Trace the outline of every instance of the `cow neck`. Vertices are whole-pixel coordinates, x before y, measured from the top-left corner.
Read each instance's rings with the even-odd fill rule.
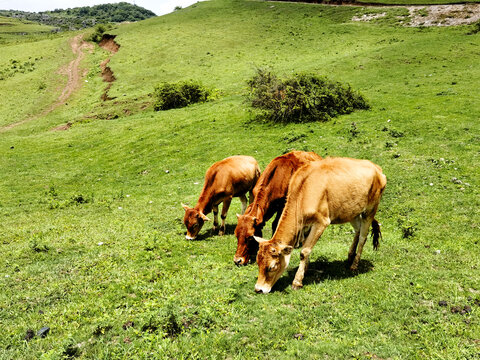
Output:
[[[293,246],[295,245],[297,237],[299,233],[302,229],[302,225],[300,220],[301,216],[298,216],[294,213],[298,213],[300,215],[296,209],[291,209],[294,211],[288,211],[287,206],[285,206],[276,230],[270,242],[281,244]]]
[[[261,226],[262,228],[265,224],[264,223],[264,208],[257,202],[257,198],[255,200],[249,208],[245,214],[256,218],[256,222],[257,226]]]
[[[212,205],[213,199],[212,194],[211,194],[203,189],[198,201],[195,207],[196,210],[203,213],[205,215],[209,214],[212,210],[213,203]]]

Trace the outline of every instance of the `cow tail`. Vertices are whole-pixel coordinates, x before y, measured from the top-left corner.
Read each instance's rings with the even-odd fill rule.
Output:
[[[373,246],[374,250],[377,250],[379,246],[379,239],[382,238],[381,230],[380,229],[380,225],[376,219],[375,218],[372,222],[372,230]]]

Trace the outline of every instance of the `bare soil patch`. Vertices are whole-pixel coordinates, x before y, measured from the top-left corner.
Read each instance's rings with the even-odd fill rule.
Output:
[[[106,65],[110,62],[111,58],[110,56],[100,64],[101,74],[103,81],[108,83],[101,96],[101,100],[105,101],[114,99],[115,98],[109,97],[108,93],[113,84],[116,79],[111,68]],[[103,34],[102,39],[99,43],[99,46],[108,51],[109,51],[112,55],[119,51],[120,45],[114,41],[116,35],[107,34]]]

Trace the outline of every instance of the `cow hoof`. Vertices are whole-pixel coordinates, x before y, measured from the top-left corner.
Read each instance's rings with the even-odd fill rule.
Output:
[[[292,289],[294,290],[298,290],[302,288],[304,286],[301,284],[294,284],[296,283],[292,284]]]
[[[223,236],[224,235],[224,231],[222,230],[220,230],[218,234],[219,236]]]
[[[358,273],[358,269],[357,265],[351,265],[350,267],[350,271],[353,273]]]

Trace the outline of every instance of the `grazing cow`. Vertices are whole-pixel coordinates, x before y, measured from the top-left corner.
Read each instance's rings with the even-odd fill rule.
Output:
[[[245,194],[250,192],[250,202],[252,199],[252,191],[260,175],[260,170],[257,162],[253,157],[247,156],[232,156],[215,163],[206,172],[204,185],[197,203],[193,209],[183,204],[182,205],[185,210],[184,223],[187,228],[186,239],[193,240],[197,236],[205,221],[210,221],[206,215],[213,211],[214,217],[213,231],[215,231],[218,225],[218,205],[223,202],[222,212],[221,216],[222,224],[219,231],[219,235],[225,234],[225,220],[231,201],[233,197],[240,197],[242,204],[242,214],[247,206],[247,200]]]
[[[268,293],[288,265],[293,248],[298,243],[303,242],[300,258],[300,264],[291,287],[297,289],[302,287],[304,275],[308,265],[309,257],[313,247],[328,225],[350,222],[355,230],[355,236],[348,254],[348,263],[352,271],[357,270],[361,255],[371,224],[372,226],[374,249],[378,248],[378,241],[380,234],[379,224],[374,218],[384,189],[386,185],[386,178],[380,167],[367,160],[361,160],[345,158],[326,158],[326,159],[309,163],[298,170],[291,179],[285,208],[279,221],[278,227],[271,240],[254,237],[260,243],[257,258],[259,269],[258,279],[254,290],[259,293]]]
[[[258,243],[254,240],[253,236],[262,236],[262,230],[266,222],[276,214],[276,216],[272,224],[272,231],[275,232],[279,219],[284,207],[287,195],[288,185],[293,173],[301,167],[309,162],[323,159],[313,152],[293,151],[277,157],[270,162],[263,172],[253,190],[254,202],[249,205],[244,215],[237,215],[238,219],[238,223],[235,230],[235,234],[238,240],[234,261],[238,265],[246,265],[251,257],[255,258],[258,247]]]

